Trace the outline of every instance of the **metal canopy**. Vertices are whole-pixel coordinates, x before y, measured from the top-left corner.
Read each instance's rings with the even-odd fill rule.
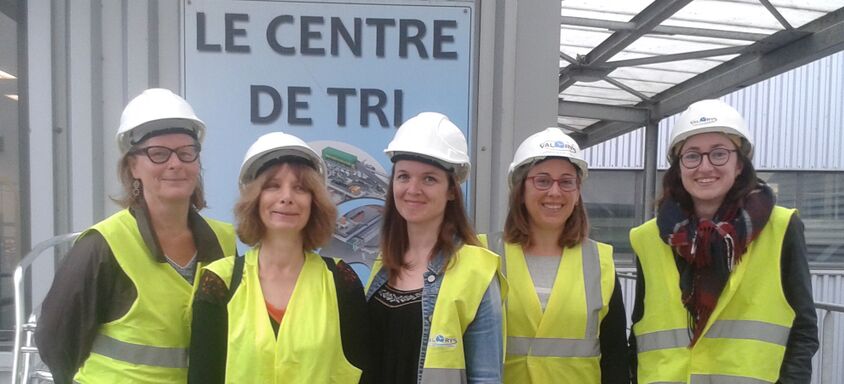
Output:
[[[844,49],[844,0],[733,0],[729,1],[693,0],[562,0],[558,124],[565,129],[584,147],[608,140],[682,111],[689,103],[706,98],[716,98]]]

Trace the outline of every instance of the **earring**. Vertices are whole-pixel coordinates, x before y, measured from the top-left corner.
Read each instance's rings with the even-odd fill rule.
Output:
[[[135,179],[132,183],[132,196],[137,199],[140,195],[142,190],[142,186],[140,181],[139,179]]]

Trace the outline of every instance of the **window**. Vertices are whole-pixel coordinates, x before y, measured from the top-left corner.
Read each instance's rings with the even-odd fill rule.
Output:
[[[595,240],[613,245],[614,249],[614,257],[618,265],[632,266],[633,251],[629,241],[629,229],[641,224],[644,171],[631,170],[590,170],[589,175],[583,186],[582,194],[590,221],[590,237]]]
[[[19,108],[18,93],[19,88],[18,53],[18,27],[16,2],[10,2],[11,6],[0,8],[0,165],[0,239],[0,344],[12,340],[11,331],[14,327],[13,281],[12,276],[15,267],[21,257],[23,230],[21,219],[21,173],[20,160],[21,156]]]
[[[844,172],[783,172],[758,172],[758,176],[769,184],[777,194],[777,204],[786,207],[797,208],[805,227],[805,235],[809,260],[815,266],[844,267]]]

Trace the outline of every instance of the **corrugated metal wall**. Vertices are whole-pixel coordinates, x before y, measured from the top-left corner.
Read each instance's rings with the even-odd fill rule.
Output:
[[[844,313],[834,312],[828,312],[824,310],[818,310],[818,326],[821,343],[820,349],[813,359],[813,371],[812,384],[844,383],[844,358]],[[813,293],[815,301],[831,303],[844,303],[844,271],[812,271],[812,277]],[[631,278],[621,278],[620,282],[622,286],[623,298],[628,319],[628,330],[630,325],[630,316],[632,312],[635,296],[635,280]],[[629,268],[618,268],[618,274],[630,276],[636,271]],[[822,368],[821,355],[826,362],[826,371]],[[829,317],[828,321],[823,321]]]
[[[752,133],[756,149],[754,164],[758,170],[802,170],[813,171],[844,170],[844,80],[844,52],[840,52],[725,96],[721,99],[736,107],[746,118]],[[602,169],[643,169],[644,128],[589,148],[584,151],[591,168]],[[667,169],[664,147],[676,116],[661,120],[659,127],[659,139],[658,160],[660,169]]]

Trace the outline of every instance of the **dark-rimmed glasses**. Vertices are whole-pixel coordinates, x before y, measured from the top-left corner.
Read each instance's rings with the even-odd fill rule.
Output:
[[[556,179],[547,174],[541,174],[525,178],[533,183],[534,188],[540,191],[545,191],[550,189],[553,185],[556,182],[561,190],[567,192],[575,191],[578,186],[578,181],[576,177],[564,177]]]
[[[717,148],[707,152],[688,151],[680,155],[680,161],[683,166],[688,169],[693,169],[699,167],[705,155],[709,161],[713,166],[724,166],[730,159],[732,152],[737,152],[737,150],[732,150],[724,148]]]
[[[131,154],[138,154],[142,153],[146,155],[151,162],[155,164],[162,164],[169,161],[171,154],[175,153],[179,160],[184,163],[191,163],[197,160],[200,152],[200,146],[195,144],[190,144],[173,149],[163,146],[150,146],[134,150]]]

